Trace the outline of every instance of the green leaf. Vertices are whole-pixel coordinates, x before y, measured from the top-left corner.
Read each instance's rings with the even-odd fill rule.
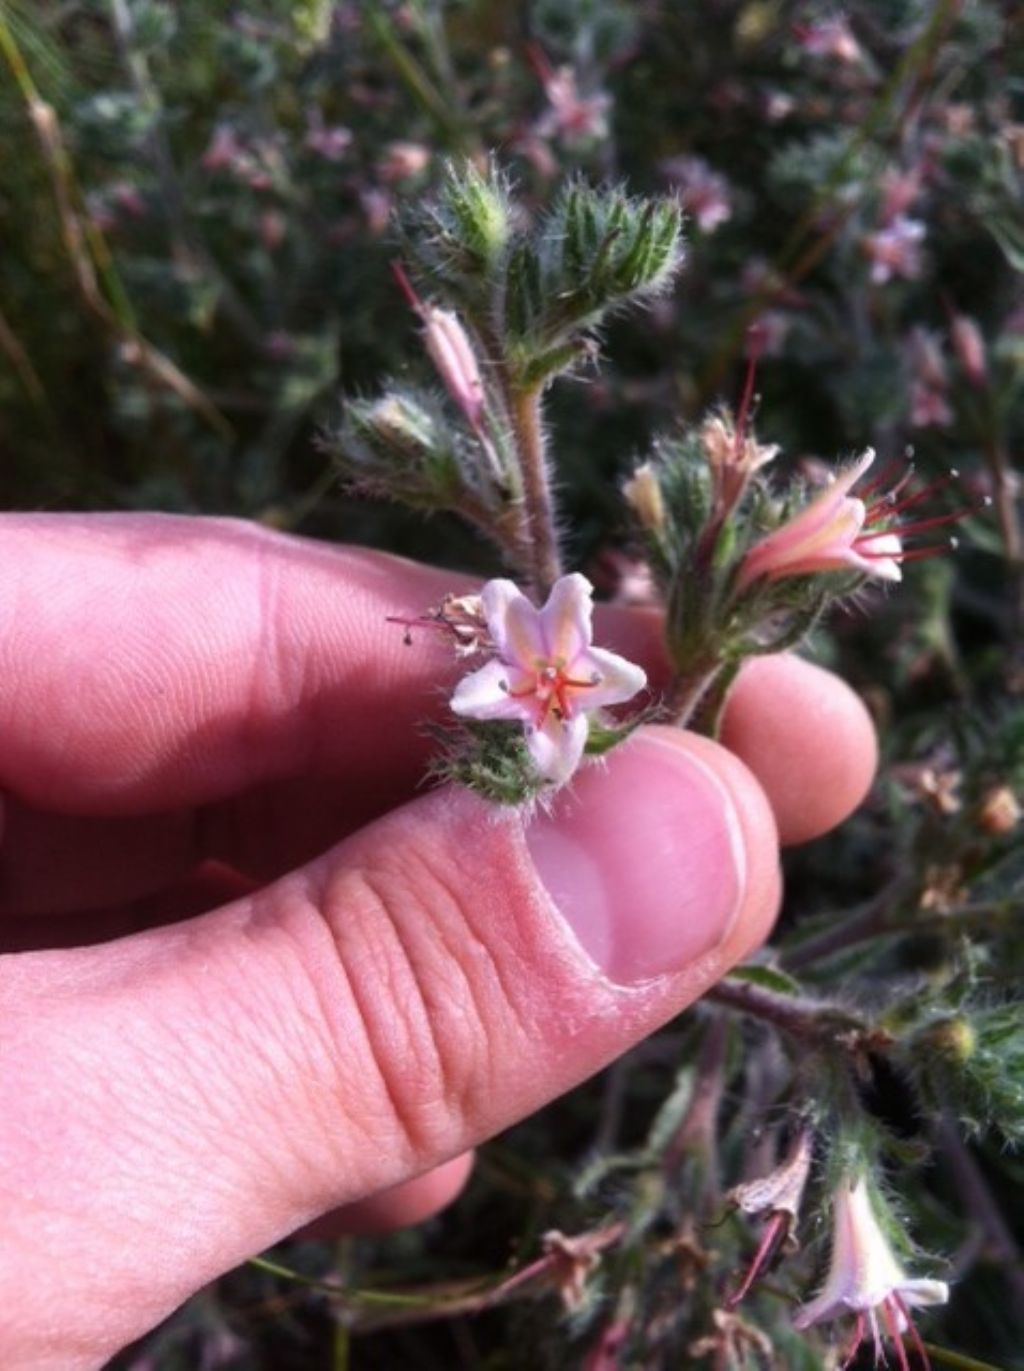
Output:
[[[742,981],[783,995],[798,996],[802,994],[802,986],[787,973],[773,966],[760,964],[751,964],[734,968],[728,979]]]

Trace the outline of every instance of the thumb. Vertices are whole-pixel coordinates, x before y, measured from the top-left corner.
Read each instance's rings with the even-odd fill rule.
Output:
[[[531,821],[451,787],[420,798],[355,834],[312,865],[212,915],[101,947],[9,957],[0,982],[0,1192],[5,1194],[6,1241],[0,1251],[0,1284],[15,1319],[0,1335],[3,1364],[48,1366],[37,1339],[56,1339],[52,1365],[89,1366],[156,1322],[200,1285],[321,1213],[419,1174],[503,1129],[590,1075],[694,1000],[765,935],[779,898],[774,821],[762,792],[742,763],[711,742],[665,729],[646,729],[558,796],[551,812]]]

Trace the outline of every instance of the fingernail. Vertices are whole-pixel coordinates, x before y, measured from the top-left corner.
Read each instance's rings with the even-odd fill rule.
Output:
[[[685,969],[724,942],[738,912],[745,879],[745,850],[738,816],[728,790],[711,768],[678,745],[645,732],[613,752],[604,766],[587,766],[557,798],[550,814],[539,815],[526,830],[526,842],[541,881],[590,959],[614,982],[628,984]]]

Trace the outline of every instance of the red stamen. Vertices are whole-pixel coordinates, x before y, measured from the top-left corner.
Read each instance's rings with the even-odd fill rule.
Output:
[[[526,45],[526,56],[542,85],[546,88],[555,74],[550,62],[539,43],[530,40]]]
[[[731,1310],[735,1308],[745,1297],[754,1283],[767,1267],[780,1240],[784,1235],[788,1217],[782,1213],[775,1213],[767,1225],[758,1247],[740,1287],[726,1301],[726,1307]]]
[[[400,262],[396,259],[390,263],[392,273],[406,301],[415,312],[422,317],[424,312],[424,305],[417,295],[408,276]]]
[[[886,487],[890,481],[899,477],[893,490],[901,490],[908,480],[912,479],[914,472],[913,463],[907,464],[905,469],[905,459],[895,458],[887,463],[870,481],[858,486],[858,493],[862,498]]]
[[[906,524],[899,524],[862,535],[855,540],[857,547],[861,544],[894,534],[898,535],[901,539],[934,528],[957,522],[978,510],[976,506],[920,520],[916,520]]]
[[[536,727],[542,727],[553,707],[558,718],[571,719],[574,713],[572,701],[567,692],[571,690],[594,688],[600,682],[595,680],[580,680],[564,675],[563,671],[548,667],[535,674],[531,682],[517,690],[505,689],[511,699],[536,698],[537,708]],[[546,693],[541,693],[546,686]]]
[[[891,1340],[896,1350],[900,1371],[910,1371],[906,1350],[898,1323],[898,1311],[894,1303],[894,1296],[889,1296],[882,1304],[883,1313]]]
[[[756,323],[751,325],[747,332],[749,346],[748,363],[745,381],[737,417],[734,447],[734,459],[739,463],[745,441],[750,411],[753,399],[757,367],[766,342],[766,330]]]
[[[856,1320],[852,1340],[841,1366],[840,1371],[847,1371],[856,1358],[861,1345],[864,1339],[865,1325],[865,1319],[863,1311],[857,1311]]]
[[[871,522],[878,517],[894,517],[903,510],[910,508],[950,485],[953,478],[946,476],[938,479],[916,490],[902,500],[893,501],[892,497],[906,484],[905,479],[886,496],[872,503],[866,512],[865,522]]]
[[[905,1301],[898,1293],[894,1291],[892,1298],[907,1323],[907,1329],[909,1333],[915,1350],[921,1362],[922,1371],[931,1371],[931,1364],[929,1356]]]
[[[926,559],[938,555],[942,555],[954,550],[957,545],[954,539],[948,544],[934,544],[901,552],[896,554],[868,550],[858,554],[867,559],[888,560],[897,560],[901,565]]]

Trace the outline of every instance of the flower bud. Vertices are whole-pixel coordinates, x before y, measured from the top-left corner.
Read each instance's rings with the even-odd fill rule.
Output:
[[[651,463],[646,461],[634,470],[632,477],[623,485],[623,494],[644,529],[651,533],[657,534],[663,529],[665,522],[665,506],[660,484]]]
[[[455,314],[433,306],[426,306],[423,311],[426,348],[451,397],[462,411],[474,429],[479,428],[483,419],[484,403],[484,390],[476,358],[469,338]]]
[[[948,1062],[962,1065],[973,1056],[977,1046],[977,1036],[974,1029],[968,1020],[958,1017],[939,1020],[925,1029],[917,1040],[917,1045],[925,1050],[929,1050]]]
[[[374,436],[386,446],[398,449],[411,455],[432,447],[435,437],[433,424],[428,413],[404,396],[389,395],[368,404],[353,404],[350,411],[359,428],[368,436]]]
[[[388,184],[392,184],[415,177],[425,171],[430,162],[432,154],[429,148],[422,144],[406,141],[394,141],[386,147],[383,158],[377,163],[377,173],[381,180]]]
[[[989,788],[982,797],[976,816],[978,825],[985,833],[994,836],[1001,836],[1013,830],[1020,821],[1022,811],[1020,804],[1013,790],[1006,783]]]
[[[986,349],[983,337],[975,320],[965,315],[957,315],[953,320],[950,331],[951,339],[956,357],[969,381],[976,389],[983,389],[987,383]]]

